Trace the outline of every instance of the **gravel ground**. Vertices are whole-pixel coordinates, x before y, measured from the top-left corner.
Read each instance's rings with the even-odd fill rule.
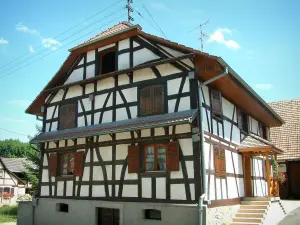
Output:
[[[209,208],[207,214],[207,225],[227,225],[231,223],[232,221],[232,219],[238,210],[240,206],[241,205],[236,205],[234,206],[226,206],[213,208]]]

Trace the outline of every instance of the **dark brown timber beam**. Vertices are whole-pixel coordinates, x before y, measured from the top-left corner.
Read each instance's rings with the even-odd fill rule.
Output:
[[[57,90],[73,86],[89,83],[110,77],[113,77],[118,75],[125,74],[136,71],[137,70],[148,68],[159,65],[169,63],[174,62],[188,58],[192,58],[196,55],[193,53],[189,54],[186,54],[178,57],[174,57],[155,62],[149,63],[144,64],[140,65],[130,68],[122,70],[112,72],[110,73],[100,75],[102,76],[97,76],[87,79],[75,82],[68,84],[55,87],[44,90],[43,92],[50,92],[57,91]]]

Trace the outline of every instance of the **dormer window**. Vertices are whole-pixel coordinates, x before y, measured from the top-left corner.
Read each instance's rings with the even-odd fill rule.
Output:
[[[222,99],[220,91],[216,89],[211,89],[211,100],[212,106],[211,104],[212,112],[213,116],[214,116],[221,119],[222,117]]]
[[[116,70],[116,52],[114,51],[108,51],[110,52],[103,53],[100,57],[100,74],[104,74],[112,72]]]

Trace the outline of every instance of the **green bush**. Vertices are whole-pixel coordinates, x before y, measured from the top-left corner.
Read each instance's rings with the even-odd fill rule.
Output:
[[[17,205],[14,205],[10,206],[4,206],[0,208],[0,215],[8,215],[15,216],[17,215],[17,211],[18,207]]]

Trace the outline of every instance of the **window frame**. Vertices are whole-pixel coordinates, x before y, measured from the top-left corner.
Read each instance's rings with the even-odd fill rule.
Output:
[[[249,114],[243,110],[238,108],[237,111],[237,118],[238,128],[244,133],[248,134],[250,132],[249,123],[250,122],[249,119]],[[246,124],[245,126],[244,121],[243,116],[246,116]],[[241,123],[242,123],[240,126],[239,121],[239,117],[238,119],[239,115],[241,118]],[[247,128],[247,130],[244,130],[244,126],[248,127]]]
[[[214,119],[221,120],[223,120],[223,115],[222,98],[222,94],[220,90],[216,88],[211,88],[210,91],[210,99],[211,109],[211,113]],[[217,92],[220,98],[220,114],[217,114],[213,111],[215,111],[213,107],[214,105],[214,101],[215,101],[213,97],[213,92]]]
[[[145,173],[150,173],[155,172],[153,173],[162,172],[167,172],[167,158],[168,146],[167,144],[163,144],[159,143],[159,144],[154,143],[152,144],[147,144],[143,146],[143,169]],[[146,158],[147,155],[146,152],[147,147],[151,147],[149,146],[154,146],[154,169],[156,170],[146,170],[146,163],[147,165]],[[157,165],[158,147],[161,146],[165,147],[165,169],[163,170],[157,170]]]
[[[104,74],[102,72],[102,60],[103,56],[104,56],[109,53],[114,52],[115,54],[115,70],[111,72],[117,71],[118,69],[118,65],[117,48],[115,47],[111,47],[113,48],[109,48],[97,53],[96,60],[95,58],[97,66],[97,71],[96,76]]]
[[[59,105],[58,110],[58,114],[59,118],[58,119],[58,123],[57,130],[61,130],[71,129],[78,127],[78,102],[73,100],[69,100],[71,101],[65,101],[61,104]],[[64,128],[62,129],[61,126],[61,108],[67,105],[74,105],[74,127],[68,128]]]
[[[146,85],[140,86],[138,90],[138,117],[144,117],[148,116],[159,115],[164,114],[168,112],[168,108],[167,89],[167,85],[164,81],[164,83],[149,83]],[[161,86],[163,90],[163,107],[162,112],[154,112],[154,108],[153,106],[154,102],[154,98],[152,95],[152,89],[158,86]],[[142,106],[141,93],[144,88],[151,88],[150,91],[150,95],[152,108],[152,112],[147,114],[142,114],[141,107]]]
[[[70,152],[72,151],[68,152],[58,153],[58,158],[57,162],[58,174],[59,177],[66,178],[76,176],[74,175],[75,171],[75,158],[76,152]],[[73,174],[63,174],[63,157],[67,154],[68,154],[68,158],[71,153],[73,156],[73,161],[74,159],[73,166]],[[68,172],[70,168],[69,169],[70,159],[68,159],[68,163],[67,170]]]

